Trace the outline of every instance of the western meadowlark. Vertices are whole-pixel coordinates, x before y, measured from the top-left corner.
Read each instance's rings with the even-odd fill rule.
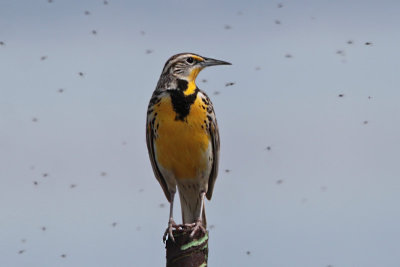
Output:
[[[179,193],[181,205],[183,225],[193,227],[191,237],[197,230],[206,231],[206,220],[204,206],[204,195],[210,200],[211,198],[218,171],[219,153],[220,144],[218,127],[212,103],[207,95],[196,86],[195,80],[200,71],[205,67],[217,65],[231,65],[231,63],[219,60],[204,57],[191,53],[182,53],[173,56],[166,62],[155,90],[150,100],[147,113],[146,138],[149,155],[154,173],[164,192],[166,197],[170,203],[170,213],[168,227],[164,235],[164,241],[167,234],[173,240],[172,229],[178,227],[173,218],[173,204],[177,187]]]

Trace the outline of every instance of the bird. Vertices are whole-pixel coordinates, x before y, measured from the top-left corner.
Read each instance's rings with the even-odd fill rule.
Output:
[[[164,243],[167,235],[174,241],[173,230],[179,228],[173,217],[173,206],[175,194],[178,188],[180,200],[183,225],[185,228],[190,227],[191,231],[190,236],[193,237],[197,231],[206,232],[206,220],[204,204],[204,198],[211,199],[218,172],[220,141],[218,126],[212,102],[205,92],[199,89],[195,82],[200,71],[209,66],[224,65],[232,65],[228,62],[205,57],[192,53],[180,53],[169,58],[165,64],[156,87],[149,102],[146,123],[146,140],[149,156],[154,174],[161,186],[170,205],[170,209],[168,225],[163,237]]]

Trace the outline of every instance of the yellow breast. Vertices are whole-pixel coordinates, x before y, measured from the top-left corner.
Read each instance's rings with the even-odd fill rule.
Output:
[[[169,96],[163,98],[160,102],[154,109],[154,113],[158,113],[154,124],[157,128],[157,137],[155,141],[155,150],[157,162],[164,168],[172,172],[177,179],[196,178],[199,174],[207,169],[209,156],[206,152],[210,145],[210,139],[205,126],[205,122],[207,115],[204,105],[199,95],[191,106],[189,113],[183,121],[175,119],[177,115],[172,106],[171,98]]]

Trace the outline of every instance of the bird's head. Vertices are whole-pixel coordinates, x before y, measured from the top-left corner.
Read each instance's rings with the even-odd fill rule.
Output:
[[[209,58],[203,57],[199,55],[191,53],[182,53],[173,56],[166,62],[163,70],[162,75],[172,75],[177,78],[181,80],[185,80],[190,83],[194,83],[196,78],[200,71],[206,67],[218,65],[231,65],[231,63],[220,60]]]

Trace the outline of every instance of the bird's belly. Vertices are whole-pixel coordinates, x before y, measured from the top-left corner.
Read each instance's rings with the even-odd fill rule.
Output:
[[[166,99],[161,101],[160,105],[154,111],[158,113],[154,124],[157,128],[155,143],[155,152],[158,163],[165,169],[172,173],[175,179],[195,179],[205,177],[209,173],[211,158],[211,145],[209,135],[204,126],[204,120],[206,117],[206,112],[196,100],[191,107],[188,115],[182,120],[177,119],[176,114],[172,107],[170,99]]]

